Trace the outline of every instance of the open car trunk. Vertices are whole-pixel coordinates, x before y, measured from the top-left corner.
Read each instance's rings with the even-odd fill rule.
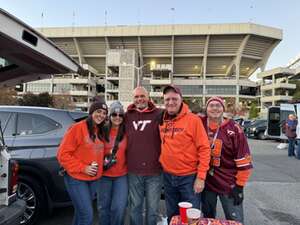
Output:
[[[4,10],[0,9],[0,86],[12,86],[19,83],[46,78],[53,74],[61,74],[70,72],[83,73],[82,69],[79,64],[60,49],[56,45],[41,34]]]

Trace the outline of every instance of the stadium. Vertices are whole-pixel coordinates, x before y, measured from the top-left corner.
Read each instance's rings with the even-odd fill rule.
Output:
[[[157,103],[161,104],[162,89],[165,85],[174,84],[181,88],[184,98],[198,99],[201,103],[211,96],[220,96],[233,99],[236,105],[256,99],[259,95],[258,85],[248,78],[258,69],[264,72],[267,61],[272,52],[282,39],[282,30],[276,28],[249,23],[240,23],[242,24],[170,25],[113,26],[97,27],[76,27],[40,28],[39,31],[51,40],[73,58],[81,64],[86,64],[95,69],[98,76],[105,77],[105,97],[108,102],[112,100],[120,100],[128,104],[131,100],[131,92],[136,85],[143,85],[149,90],[151,98]]]

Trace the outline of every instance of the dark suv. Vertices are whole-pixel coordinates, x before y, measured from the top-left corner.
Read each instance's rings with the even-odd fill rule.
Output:
[[[267,126],[267,120],[261,119],[260,119],[253,121],[245,130],[245,134],[249,137],[257,138],[258,139],[262,140],[266,139],[265,130],[266,132]]]
[[[56,158],[57,149],[64,134],[71,124],[87,117],[87,113],[83,112],[74,112],[56,109],[39,107],[5,106],[0,106],[0,118],[4,133],[4,138],[13,158],[19,162],[20,169],[19,172],[19,184],[17,193],[20,198],[26,201],[26,210],[24,214],[22,223],[27,224],[32,224],[44,213],[48,212],[55,207],[62,206],[68,204],[70,200],[64,186],[63,178],[58,173],[59,169],[59,165]]]

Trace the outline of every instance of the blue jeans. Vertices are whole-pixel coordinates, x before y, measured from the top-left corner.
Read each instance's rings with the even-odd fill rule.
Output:
[[[118,177],[113,177],[103,176],[99,181],[99,187],[97,193],[97,198],[99,218],[101,225],[124,225],[125,211],[126,211],[128,195],[128,184],[127,175]]]
[[[219,196],[225,216],[227,220],[234,220],[243,223],[244,218],[243,213],[243,202],[239,205],[234,205],[234,199],[230,198],[226,195],[222,195],[211,191],[205,190],[202,193],[202,208],[203,216],[206,217],[211,218],[215,218],[216,216],[217,197]]]
[[[144,197],[145,195],[146,207],[146,225],[156,225],[159,218],[159,206],[161,194],[162,182],[162,176],[160,175],[148,176],[144,176],[132,174],[128,174],[129,188],[129,198],[130,220],[130,225],[143,225],[143,209]]]
[[[201,194],[199,193],[195,193],[193,187],[196,176],[195,174],[191,175],[183,176],[177,176],[164,172],[164,189],[166,209],[168,218],[168,222],[175,215],[179,215],[179,210],[178,203],[184,201],[192,203],[193,207],[193,208],[197,208],[200,209],[201,199]]]
[[[295,145],[295,139],[293,139],[289,138],[288,141],[288,156],[295,156],[295,151],[294,153]]]
[[[65,185],[73,204],[74,210],[74,215],[72,224],[75,225],[92,225],[93,221],[93,207],[92,202],[95,196],[98,185],[98,181],[84,181],[73,178],[67,174],[64,177],[64,179]]]

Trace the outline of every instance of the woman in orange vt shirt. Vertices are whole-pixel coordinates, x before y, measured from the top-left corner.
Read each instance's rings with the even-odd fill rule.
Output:
[[[123,107],[120,102],[116,101],[111,104],[109,112],[109,122],[105,128],[106,139],[105,146],[105,156],[112,154],[116,156],[116,162],[103,172],[103,176],[99,181],[99,188],[97,193],[98,199],[98,205],[99,217],[102,225],[124,225],[124,218],[125,212],[127,205],[128,191],[127,174],[127,167],[125,154],[126,154],[127,143],[127,139],[125,135],[124,115],[124,111]]]
[[[98,181],[103,172],[103,159],[104,151],[103,126],[108,112],[106,104],[102,101],[96,101],[90,106],[88,118],[71,126],[64,137],[58,151],[57,156],[59,162],[66,172],[64,176],[65,185],[73,204],[75,212],[74,211],[73,225],[92,225],[93,221],[93,213],[92,200],[98,186]]]

